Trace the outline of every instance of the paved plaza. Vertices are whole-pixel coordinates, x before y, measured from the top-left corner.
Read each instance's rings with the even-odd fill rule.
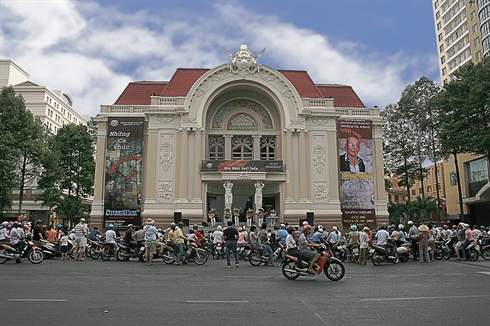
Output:
[[[487,324],[490,314],[490,261],[462,262],[454,260],[425,263],[413,262],[376,266],[346,263],[346,276],[339,282],[331,282],[323,275],[288,281],[282,276],[280,267],[254,266],[242,261],[239,268],[227,268],[224,260],[209,260],[203,267],[192,264],[181,266],[169,265],[157,260],[152,267],[136,261],[120,262],[112,259],[108,262],[89,259],[83,262],[47,260],[36,266],[26,261],[20,265],[10,262],[0,265],[1,286],[0,305],[1,325],[192,325],[394,325],[444,325]]]

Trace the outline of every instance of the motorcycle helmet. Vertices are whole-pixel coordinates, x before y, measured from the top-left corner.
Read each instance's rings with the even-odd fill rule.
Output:
[[[62,224],[58,224],[57,227],[58,229],[62,229],[63,225]]]
[[[485,226],[481,226],[480,229],[485,229]]]
[[[311,228],[311,226],[307,224],[303,226],[303,229],[304,231],[312,229]]]
[[[404,225],[403,224],[399,224],[398,227],[400,230],[404,229]]]
[[[385,223],[383,223],[381,227],[382,229],[386,230],[387,228],[387,224]]]
[[[409,225],[413,225],[413,222],[412,221],[408,221],[407,224]]]
[[[184,226],[183,222],[178,222],[178,227],[181,228]]]
[[[333,231],[337,231],[337,227],[335,226],[333,226],[332,229]]]
[[[241,232],[243,230],[242,227],[238,227],[238,232]]]
[[[132,224],[128,224],[127,227],[130,228],[135,226]]]
[[[2,222],[3,227],[7,227],[9,224],[9,222],[7,221],[3,221],[5,222]]]
[[[109,229],[112,229],[110,230],[114,229],[114,225],[112,224],[110,224],[109,227]]]
[[[36,226],[38,224],[42,224],[42,221],[41,220],[37,220],[36,222]]]
[[[357,226],[355,225],[351,225],[350,228],[351,231],[357,231]]]
[[[194,229],[192,227],[190,228],[189,229],[189,233],[192,233],[190,234],[194,233]]]
[[[396,228],[396,227],[393,223],[392,225],[391,223],[390,228]]]

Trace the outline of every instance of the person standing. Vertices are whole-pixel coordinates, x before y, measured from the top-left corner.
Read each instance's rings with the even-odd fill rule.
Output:
[[[234,208],[234,218],[235,226],[238,227],[239,225],[240,212],[239,208]]]
[[[152,218],[148,218],[146,222],[146,224],[143,229],[144,230],[145,238],[145,261],[146,265],[153,265],[153,255],[156,251],[156,243],[158,232],[157,228],[154,226],[154,222]]]
[[[86,238],[88,234],[88,230],[84,223],[85,223],[85,219],[81,218],[78,223],[75,227],[74,229],[75,233],[75,253],[76,251],[75,260],[78,261],[83,261],[84,252],[87,242]]]
[[[239,258],[237,250],[237,240],[239,235],[237,229],[233,227],[233,224],[231,220],[227,222],[227,227],[223,232],[223,237],[225,241],[226,247],[226,259],[227,267],[231,267],[230,256],[230,252],[232,251],[234,255],[235,259],[236,267],[239,267]]]
[[[33,240],[35,244],[39,246],[40,242],[41,239],[45,239],[44,238],[41,232],[42,230],[42,221],[40,220],[39,219],[36,223],[35,227],[33,229]]]
[[[52,225],[49,225],[47,230],[46,232],[46,236],[48,241],[52,242],[56,241],[56,237],[57,233],[54,229]]]
[[[183,222],[179,222],[176,227],[175,231],[175,241],[177,245],[178,250],[177,255],[177,265],[182,265],[182,259],[184,251],[184,243],[186,239],[186,237],[184,236],[182,228],[183,228]]]
[[[418,260],[417,259],[417,254],[419,250],[419,247],[417,239],[418,239],[419,232],[417,228],[412,221],[408,221],[407,223],[409,226],[410,227],[409,232],[408,234],[411,242],[411,248],[413,253],[414,261]]]
[[[429,227],[423,224],[418,227],[419,232],[417,240],[418,240],[419,248],[419,256],[420,254],[419,261],[420,263],[424,262],[424,258],[428,264],[430,261],[430,259],[428,251],[429,243]]]
[[[208,218],[210,219],[211,226],[215,226],[216,222],[216,216],[214,208],[211,208],[208,214]]]
[[[250,208],[246,213],[247,228],[248,227],[250,228],[252,225],[252,220],[253,214],[252,214],[253,212]]]
[[[369,229],[366,225],[359,234],[359,245],[360,251],[359,262],[357,263],[366,265],[367,263],[367,257],[369,245],[369,237],[367,233]]]
[[[461,247],[463,258],[464,261],[468,260],[467,255],[466,248],[474,241],[474,237],[473,233],[468,224],[464,224],[463,227],[465,231],[465,241]]]
[[[62,236],[59,241],[59,242],[61,257],[62,260],[66,260],[67,256],[68,248],[68,239],[69,239],[66,231],[65,230]]]
[[[260,226],[261,225],[263,224],[263,220],[264,210],[263,208],[259,208],[257,212],[257,222]]]

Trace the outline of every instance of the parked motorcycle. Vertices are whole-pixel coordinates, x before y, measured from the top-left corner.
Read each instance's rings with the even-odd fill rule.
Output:
[[[39,248],[42,252],[45,260],[46,259],[53,258],[57,258],[61,257],[61,253],[59,243],[59,241],[56,241],[52,242],[42,239],[40,240],[39,241]],[[73,251],[75,247],[73,240],[68,240],[68,250],[67,254],[71,257],[73,255]]]
[[[434,254],[434,258],[437,260],[446,259],[444,260],[450,259],[451,255],[451,249],[448,245],[450,241],[453,241],[451,239],[447,241],[441,240],[436,240],[436,242]]]
[[[477,241],[473,241],[469,246],[465,248],[466,252],[467,259],[471,261],[475,261],[478,260],[479,256],[479,249]],[[461,248],[459,249],[460,253],[460,257],[463,257],[462,253],[462,249]]]
[[[485,245],[485,237],[481,236],[478,239],[478,245],[481,257],[485,260],[489,260],[490,258],[490,245]]]
[[[376,244],[371,244],[371,249],[369,250],[372,255],[371,254],[371,259],[372,263],[374,266],[378,266],[383,262],[393,262],[391,263],[396,264],[400,261],[399,256],[397,251],[396,250],[394,254],[391,259],[390,257],[387,248],[383,246],[380,246]]]
[[[18,247],[14,248],[9,242],[0,242],[0,265],[10,260],[19,260],[22,258],[27,258],[32,264],[37,264],[41,263],[44,259],[43,253],[34,243],[31,238],[25,238],[19,242]]]
[[[401,262],[408,262],[410,258],[411,252],[410,244],[406,243],[407,244],[402,244],[402,245],[397,247],[397,253]]]
[[[188,263],[193,262],[197,265],[202,265],[206,263],[208,259],[208,256],[203,248],[198,247],[194,242],[191,242],[184,251],[183,256],[183,261]],[[174,264],[177,260],[172,247],[165,245],[163,253],[163,261],[167,264]]]
[[[224,245],[222,242],[218,242],[213,245],[212,255],[214,259],[219,260],[219,259],[223,259],[225,258],[224,251]]]
[[[319,247],[316,250],[320,253],[320,257],[314,267],[316,273],[314,274],[308,272],[308,263],[303,261],[303,266],[299,267],[300,269],[296,269],[298,262],[298,258],[294,256],[286,255],[286,259],[282,263],[282,273],[285,278],[289,280],[294,280],[301,276],[313,276],[321,274],[323,272],[327,278],[333,281],[339,281],[345,276],[345,268],[340,260],[332,256],[332,253],[329,248],[329,245],[325,243],[321,243]]]
[[[344,241],[340,241],[331,246],[332,249],[331,249],[333,256],[334,257],[342,261],[342,262],[345,261],[346,255],[346,246]]]
[[[128,260],[131,258],[139,258],[139,252],[134,249],[127,243],[121,243],[118,243],[118,249],[116,252],[116,259],[119,261],[123,261]]]
[[[257,248],[253,246],[250,246],[250,253],[248,257],[248,259],[249,263],[253,266],[260,266],[261,264],[268,265],[269,263],[269,259],[267,256],[263,256],[264,253],[262,248]]]

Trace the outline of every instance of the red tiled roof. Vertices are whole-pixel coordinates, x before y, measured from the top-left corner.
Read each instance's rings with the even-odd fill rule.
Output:
[[[300,97],[307,98],[321,98],[323,97],[321,93],[313,82],[310,77],[306,71],[279,70],[279,72],[285,76],[293,85],[299,93]]]
[[[318,88],[325,98],[334,97],[334,106],[338,107],[366,108],[362,102],[354,91],[351,86],[340,85],[334,84],[330,85],[326,85],[316,84],[317,88]]]
[[[175,73],[169,82],[168,86],[161,92],[160,96],[170,97],[183,96],[187,96],[190,89],[199,78],[210,69],[189,69],[179,68]]]
[[[153,82],[145,81],[129,83],[126,88],[114,104],[127,105],[147,105],[151,104],[150,96],[154,94],[165,97],[183,97],[187,96],[190,89],[199,78],[210,69],[178,68],[169,82]],[[331,85],[327,85],[321,84],[315,85],[306,71],[279,70],[294,86],[302,98],[323,98],[334,97],[334,107],[343,107],[364,108],[365,106],[354,91],[351,86],[339,85],[335,84]]]
[[[140,82],[133,82],[129,83],[127,87],[119,97],[114,104],[117,105],[151,105],[151,100],[150,96],[153,94],[157,95],[160,94],[168,83],[169,82],[156,82],[142,81]]]

